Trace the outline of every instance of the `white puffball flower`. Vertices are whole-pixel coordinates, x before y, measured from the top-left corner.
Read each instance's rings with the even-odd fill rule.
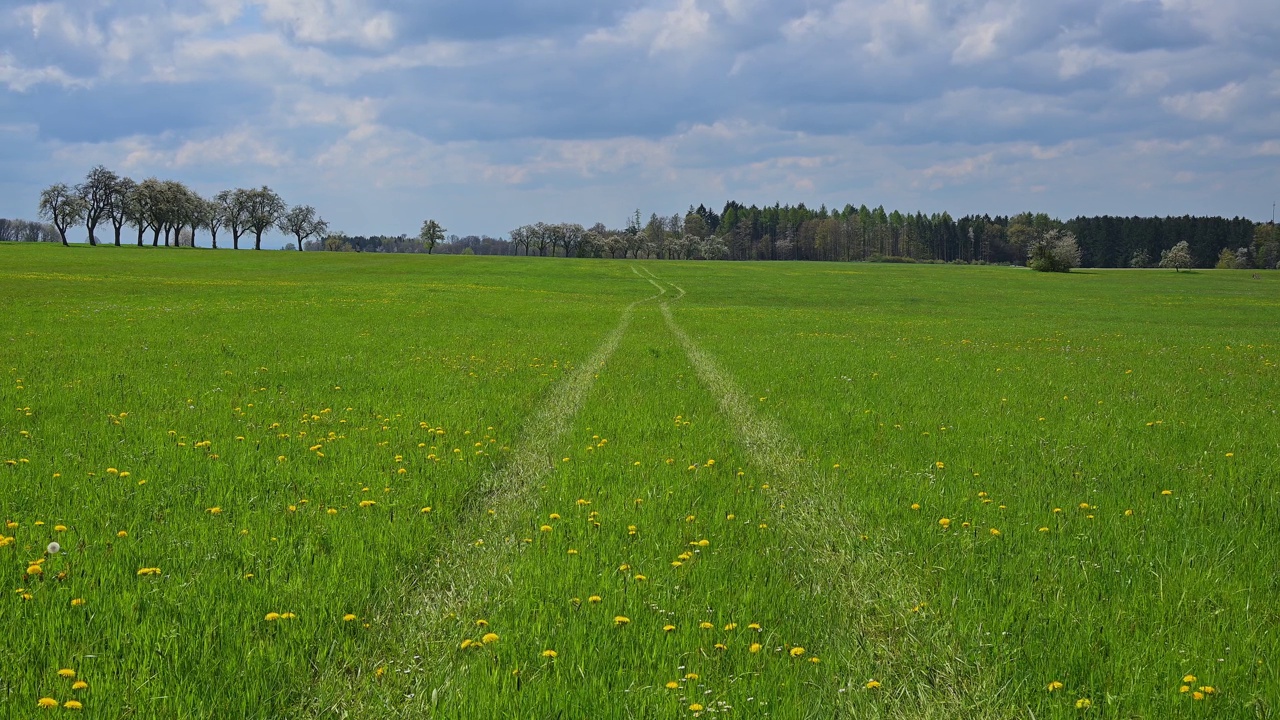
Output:
[[[60,544],[57,541],[49,543],[46,549],[47,554],[54,555],[60,552],[61,548]]]

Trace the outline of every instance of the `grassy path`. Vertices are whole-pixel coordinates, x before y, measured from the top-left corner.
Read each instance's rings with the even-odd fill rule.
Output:
[[[844,712],[878,715],[904,706],[919,710],[919,695],[896,704],[874,682],[879,645],[862,637],[857,627],[831,625],[834,618],[850,619],[846,608],[874,596],[850,577],[847,554],[859,539],[848,518],[832,517],[826,474],[804,459],[798,446],[770,417],[757,411],[735,382],[681,327],[670,308],[686,291],[650,273],[631,269],[659,292],[628,307],[615,330],[535,415],[534,429],[513,452],[512,464],[496,475],[488,506],[460,526],[454,550],[428,581],[420,636],[439,650],[409,667],[397,687],[409,701],[405,712],[429,710],[442,717],[598,714],[603,702],[616,708],[610,715],[648,717],[740,711],[786,718],[832,717]],[[630,323],[632,311],[656,298],[658,306]],[[879,594],[902,590],[880,576]],[[594,374],[617,350],[612,372]]]

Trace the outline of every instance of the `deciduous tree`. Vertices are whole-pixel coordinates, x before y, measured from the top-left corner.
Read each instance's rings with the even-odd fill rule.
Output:
[[[57,183],[42,190],[38,211],[40,217],[49,221],[54,225],[64,246],[68,245],[66,234],[68,228],[80,222],[86,213],[86,204],[83,198],[65,183]]]
[[[328,224],[318,216],[314,207],[307,205],[300,205],[292,208],[280,218],[277,227],[282,233],[294,235],[297,239],[297,250],[302,252],[304,241],[310,237],[324,238],[328,230]]]
[[[83,220],[86,226],[90,245],[97,245],[95,233],[96,227],[108,213],[120,180],[119,175],[98,164],[88,173],[84,182],[77,186],[76,190],[84,201],[84,213]]]
[[[1159,267],[1167,268],[1171,267],[1175,269],[1175,272],[1180,272],[1180,269],[1191,267],[1192,262],[1188,242],[1184,240],[1178,243],[1168,250],[1163,252]]]
[[[446,230],[438,222],[433,219],[423,221],[418,238],[422,241],[427,248],[428,254],[432,252],[436,244],[444,239]]]

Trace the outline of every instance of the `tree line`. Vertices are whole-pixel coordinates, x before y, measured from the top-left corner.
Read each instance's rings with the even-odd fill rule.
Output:
[[[268,186],[224,190],[206,199],[179,181],[148,178],[139,182],[99,165],[90,170],[83,182],[73,185],[57,182],[41,191],[38,215],[52,226],[62,244],[68,245],[67,232],[72,226],[84,225],[90,245],[99,245],[98,231],[112,232],[115,246],[120,246],[125,227],[136,229],[136,244],[143,247],[146,234],[151,232],[151,246],[159,246],[162,235],[164,246],[187,244],[196,247],[196,231],[208,231],[213,249],[217,249],[219,232],[230,233],[233,249],[239,249],[241,238],[253,235],[255,249],[261,249],[262,234],[273,228],[296,238],[299,249],[308,238],[326,236],[329,226],[310,205],[289,206]]]
[[[287,248],[322,251],[405,252],[576,257],[676,259],[931,262],[1026,264],[1049,270],[1073,267],[1153,267],[1183,242],[1189,267],[1275,268],[1280,260],[1280,237],[1274,223],[1255,223],[1245,218],[1197,217],[1078,217],[1063,221],[1039,212],[1006,216],[905,213],[848,204],[839,209],[809,208],[805,204],[758,207],[729,201],[719,213],[703,204],[669,216],[652,214],[645,221],[638,210],[619,228],[571,223],[533,223],[513,229],[506,238],[448,236],[435,220],[426,220],[416,236],[354,236],[332,231],[311,205],[288,207],[270,187],[230,189],[205,199],[180,182],[151,178],[137,182],[98,165],[75,187],[60,182],[42,191],[38,213],[49,224],[0,221],[0,238],[49,240],[54,234],[65,245],[67,229],[83,223],[91,244],[98,244],[98,228],[109,227],[118,246],[125,226],[134,229],[138,246],[150,231],[152,245],[195,244],[196,231],[206,230],[215,249],[220,231],[231,235],[233,248],[239,249],[241,238],[251,233],[257,250],[264,232],[273,228],[295,239]]]

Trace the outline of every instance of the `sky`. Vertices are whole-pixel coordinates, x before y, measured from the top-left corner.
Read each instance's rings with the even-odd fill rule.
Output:
[[[40,189],[54,182],[76,183],[97,163],[133,178],[179,179],[201,193],[269,184],[289,203],[314,205],[335,229],[352,234],[415,234],[425,218],[437,219],[453,234],[503,234],[535,221],[622,224],[633,211],[671,215],[701,203],[718,210],[729,199],[749,204],[866,205],[906,211],[1007,214],[1029,210],[1057,215],[1223,215],[1268,220],[1280,192],[1280,14],[1274,0],[490,0],[77,0],[31,3],[9,0],[0,7],[0,217],[34,218]]]

